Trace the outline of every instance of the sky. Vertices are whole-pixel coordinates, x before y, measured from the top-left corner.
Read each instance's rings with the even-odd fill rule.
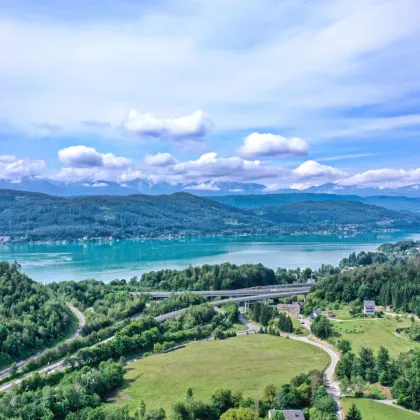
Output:
[[[18,183],[27,176],[56,182],[94,184],[110,182],[125,183],[136,179],[194,186],[197,190],[216,189],[218,181],[254,182],[266,185],[268,193],[287,187],[300,189],[329,182],[345,185],[395,187],[420,183],[420,2],[416,0],[215,0],[70,0],[0,0],[0,179]]]

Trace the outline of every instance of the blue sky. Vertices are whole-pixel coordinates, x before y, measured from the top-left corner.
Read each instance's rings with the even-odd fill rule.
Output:
[[[250,0],[104,1],[0,0],[0,50],[2,61],[0,68],[0,178],[17,182],[25,176],[68,182],[94,183],[99,180],[123,183],[140,177],[150,182],[195,183],[210,189],[222,181],[258,182],[267,185],[269,191],[288,186],[302,188],[327,182],[349,185],[388,187],[420,183],[420,58],[420,3],[416,0]]]

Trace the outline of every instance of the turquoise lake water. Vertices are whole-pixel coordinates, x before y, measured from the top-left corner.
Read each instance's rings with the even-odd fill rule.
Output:
[[[129,279],[135,275],[139,276],[144,272],[169,268],[183,268],[193,265],[213,264],[227,262],[238,264],[247,263],[262,263],[266,266],[275,269],[280,266],[285,268],[310,267],[315,269],[324,263],[337,265],[342,258],[348,256],[352,251],[373,251],[379,244],[411,238],[420,239],[420,234],[398,233],[388,234],[368,234],[350,238],[340,238],[332,236],[275,236],[229,237],[171,240],[124,241],[109,243],[69,244],[4,245],[0,246],[0,260],[17,261],[22,265],[22,270],[35,280],[44,283],[67,280],[79,280],[90,278],[107,281],[117,278]]]

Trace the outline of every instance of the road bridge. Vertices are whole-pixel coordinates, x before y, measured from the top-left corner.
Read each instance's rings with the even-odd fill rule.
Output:
[[[297,295],[305,295],[309,293],[309,289],[307,288],[292,288],[292,290],[273,292],[266,293],[258,293],[254,295],[234,297],[209,302],[212,306],[219,307],[229,302],[244,303],[248,303],[254,301],[265,301],[269,299],[285,297]],[[64,359],[62,359],[49,366],[44,367],[38,370],[39,375],[47,375],[65,368]],[[184,308],[179,310],[174,311],[155,317],[156,321],[161,322],[166,321],[164,320],[177,316],[190,308]],[[12,386],[21,382],[33,374],[29,373],[20,378],[11,381],[1,386],[0,387],[0,392],[8,391]],[[95,347],[100,344],[112,340],[116,336],[112,336],[90,347]],[[139,318],[143,315],[133,317],[133,319]]]
[[[249,288],[230,290],[220,290],[200,291],[187,291],[192,293],[199,294],[205,297],[230,297],[253,296],[281,293],[292,293],[292,295],[301,294],[308,294],[313,284],[309,283],[301,283],[303,284],[285,285],[281,285],[265,286],[258,289]],[[137,294],[146,293],[157,299],[170,297],[174,295],[177,295],[188,292],[186,291],[172,292],[154,291],[149,292],[130,292],[133,294]],[[303,293],[297,293],[297,290],[301,291]]]

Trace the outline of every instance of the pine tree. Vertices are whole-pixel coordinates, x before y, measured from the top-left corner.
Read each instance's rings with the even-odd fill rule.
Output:
[[[362,420],[362,416],[360,410],[353,404],[349,411],[348,412],[345,417],[345,420]]]

